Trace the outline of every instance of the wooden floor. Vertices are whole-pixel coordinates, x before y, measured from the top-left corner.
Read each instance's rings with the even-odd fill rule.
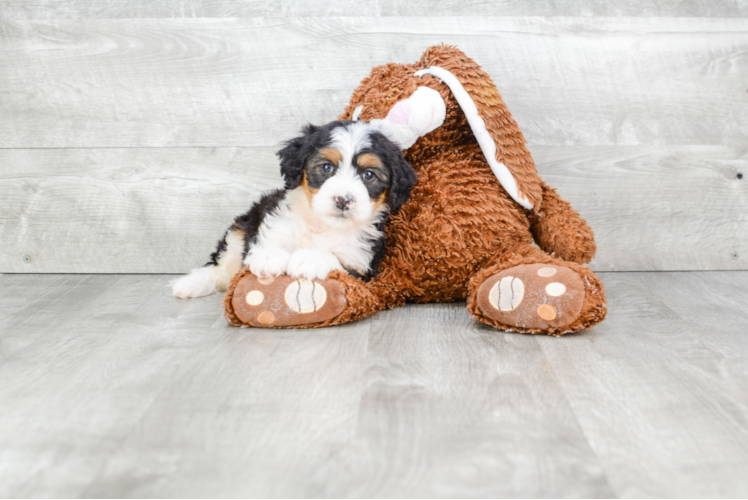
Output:
[[[350,325],[319,330],[233,329],[223,320],[220,295],[186,302],[169,296],[166,275],[0,275],[0,497],[304,496],[361,497],[551,497],[744,497],[748,495],[748,272],[602,273],[611,305],[608,320],[588,332],[557,338],[505,334],[473,322],[463,304],[413,305]]]

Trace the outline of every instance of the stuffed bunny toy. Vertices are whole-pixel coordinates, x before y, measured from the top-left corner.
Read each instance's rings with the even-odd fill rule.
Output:
[[[428,48],[416,64],[388,64],[376,67],[357,87],[340,120],[366,120],[404,150],[405,157],[419,177],[408,201],[390,216],[386,228],[386,253],[377,275],[367,282],[342,271],[333,271],[322,281],[295,280],[287,276],[267,279],[254,276],[247,267],[241,270],[230,283],[225,301],[226,317],[232,325],[258,327],[322,327],[355,321],[406,303],[467,301],[467,309],[476,320],[502,330],[557,335],[583,330],[603,321],[607,311],[604,289],[598,277],[585,266],[597,251],[592,230],[576,211],[539,177],[521,131],[508,110],[491,78],[471,59],[456,48],[442,45]]]

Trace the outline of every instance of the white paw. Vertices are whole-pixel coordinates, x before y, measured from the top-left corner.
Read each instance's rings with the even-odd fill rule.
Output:
[[[288,251],[278,248],[255,248],[250,249],[244,263],[249,266],[250,270],[255,276],[262,277],[276,277],[285,274],[290,255]]]
[[[182,298],[193,298],[200,297],[212,294],[216,292],[216,281],[212,267],[204,267],[193,270],[190,274],[181,277],[172,283],[172,292],[175,297]]]
[[[325,279],[331,271],[337,269],[342,270],[343,268],[338,259],[330,252],[311,249],[302,249],[294,252],[290,257],[286,270],[287,274],[296,279],[302,278],[308,280],[321,279]]]

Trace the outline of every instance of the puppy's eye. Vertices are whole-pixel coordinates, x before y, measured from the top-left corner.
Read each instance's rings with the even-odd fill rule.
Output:
[[[363,177],[364,180],[369,181],[373,180],[374,178],[375,177],[373,172],[369,170],[368,170],[364,172],[362,177]]]
[[[322,165],[322,169],[324,173],[332,173],[334,169],[333,165],[332,165],[328,163]]]

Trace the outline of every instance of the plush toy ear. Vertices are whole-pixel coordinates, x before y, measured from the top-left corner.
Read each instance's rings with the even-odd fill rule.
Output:
[[[525,145],[525,140],[517,124],[512,117],[491,78],[482,70],[478,64],[456,48],[442,45],[428,48],[424,54],[419,65],[424,68],[414,73],[418,78],[428,74],[437,78],[449,87],[453,96],[464,113],[475,137],[489,165],[499,181],[510,196],[524,208],[537,211],[540,207],[543,196],[540,179],[531,156]]]
[[[297,187],[301,184],[303,177],[303,169],[306,161],[313,150],[310,139],[311,134],[315,132],[319,127],[309,124],[302,128],[303,135],[290,140],[285,143],[285,147],[276,153],[280,160],[280,170],[285,182],[285,189],[293,189]]]

